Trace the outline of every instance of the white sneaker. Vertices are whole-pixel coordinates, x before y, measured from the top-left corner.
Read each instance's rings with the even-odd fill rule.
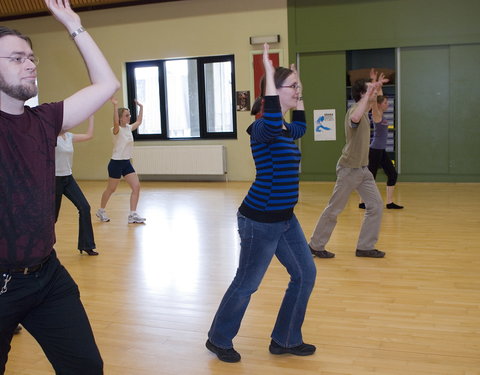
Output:
[[[140,217],[136,212],[132,214],[129,214],[128,218],[128,222],[129,224],[133,223],[142,224],[140,223],[145,223],[146,219],[147,218]]]
[[[105,210],[100,208],[100,209],[97,210],[96,215],[99,219],[100,221],[105,222],[109,222],[110,220],[107,215]]]

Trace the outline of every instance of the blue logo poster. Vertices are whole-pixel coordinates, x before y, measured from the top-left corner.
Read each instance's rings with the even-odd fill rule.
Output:
[[[336,140],[336,118],[335,109],[323,109],[321,110],[314,110],[314,141]]]

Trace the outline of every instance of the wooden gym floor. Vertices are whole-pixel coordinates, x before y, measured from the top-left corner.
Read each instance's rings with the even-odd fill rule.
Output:
[[[112,222],[102,224],[94,217],[104,186],[103,182],[81,181],[80,184],[91,204],[97,247],[101,254],[97,257],[80,256],[76,249],[77,231],[77,214],[72,204],[64,198],[57,229],[57,253],[78,284],[105,363],[105,374],[120,375],[180,374],[211,375],[342,375],[346,374],[419,375],[480,375],[480,184],[399,183],[395,202],[405,205],[404,211],[385,210],[378,248],[387,252],[385,259],[355,258],[354,251],[363,213],[358,207],[358,197],[353,195],[340,218],[327,249],[336,253],[335,259],[315,259],[318,275],[303,328],[305,342],[317,345],[317,353],[311,357],[275,356],[268,353],[269,336],[289,277],[275,258],[258,292],[254,294],[234,346],[242,355],[242,362],[235,364],[222,363],[204,347],[208,329],[219,302],[235,273],[239,252],[235,213],[250,184],[246,182],[209,183],[175,182],[143,182],[138,212],[147,217],[147,225],[127,225],[129,187],[123,182],[106,207]],[[13,341],[6,373],[10,375],[46,375],[54,372],[37,343],[24,329]],[[308,239],[331,194],[333,183],[303,182],[296,212]],[[379,184],[380,190],[384,194],[384,184]]]

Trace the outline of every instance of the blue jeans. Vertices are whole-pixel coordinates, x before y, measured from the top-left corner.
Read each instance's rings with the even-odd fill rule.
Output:
[[[21,273],[12,273],[5,292],[0,295],[0,375],[4,373],[13,333],[19,322],[36,339],[54,368],[55,374],[70,375],[103,375],[103,362],[95,341],[89,321],[81,301],[78,287],[67,271],[60,263],[53,249],[49,259],[39,271],[25,275]],[[0,288],[5,285],[5,275],[0,274]],[[28,357],[23,359],[28,362]]]
[[[238,229],[241,241],[241,250],[238,268],[234,279],[223,297],[208,334],[209,340],[215,345],[221,348],[228,349],[233,347],[232,339],[237,335],[243,317],[252,295],[257,289],[274,255],[286,268],[290,276],[290,281],[280,308],[271,337],[275,342],[284,347],[293,347],[303,343],[301,329],[304,319],[309,298],[315,282],[316,274],[315,265],[304,235],[299,223],[294,215],[290,220],[273,223],[264,223],[251,220],[238,213]]]
[[[96,248],[91,219],[90,206],[86,198],[72,175],[67,176],[56,176],[56,189],[55,193],[56,197],[55,204],[56,202],[56,213],[55,222],[57,221],[61,205],[62,195],[65,195],[75,206],[78,209],[79,215],[78,250],[91,250]]]

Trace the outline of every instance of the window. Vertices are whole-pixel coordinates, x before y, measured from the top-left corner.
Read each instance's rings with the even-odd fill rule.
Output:
[[[132,111],[132,122],[136,119],[137,113],[133,111],[135,98],[144,105],[143,123],[134,133],[135,140],[167,139],[200,139],[223,138],[236,138],[236,133],[234,63],[233,55],[209,57],[133,62],[126,63],[128,103]]]

